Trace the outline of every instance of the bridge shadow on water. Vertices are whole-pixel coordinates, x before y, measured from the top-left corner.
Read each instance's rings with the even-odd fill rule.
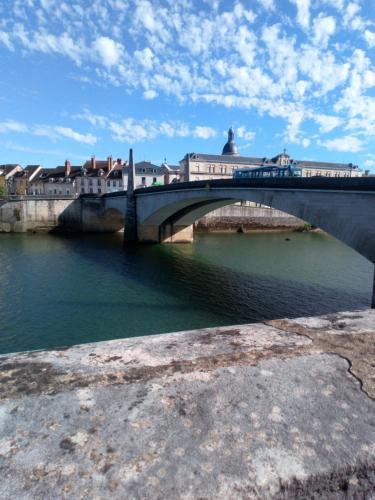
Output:
[[[173,316],[178,316],[182,310],[200,311],[207,316],[206,323],[202,324],[202,314],[187,321],[186,328],[191,328],[262,321],[278,318],[308,316],[369,307],[371,298],[368,291],[360,293],[342,288],[297,280],[291,277],[287,279],[255,272],[245,272],[199,259],[189,250],[190,246],[150,245],[138,245],[123,247],[121,234],[103,236],[84,236],[69,238],[69,246],[84,259],[91,262],[96,269],[100,268],[129,284],[134,283],[161,295],[161,300],[158,304],[150,303],[146,296],[131,303],[131,308],[142,314],[150,314],[150,325],[146,332],[138,332],[138,335],[163,331],[160,323],[153,324],[152,312],[153,308],[161,314],[167,314],[173,324]],[[116,301],[110,300],[107,307],[125,305],[122,300]],[[178,322],[178,329],[185,328]]]

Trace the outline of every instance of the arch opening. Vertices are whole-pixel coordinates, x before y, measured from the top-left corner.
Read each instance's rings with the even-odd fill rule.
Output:
[[[224,189],[214,188],[207,188],[166,193],[155,204],[156,198],[153,198],[153,207],[140,224],[149,228],[154,227],[152,241],[165,242],[179,242],[178,237],[163,239],[164,234],[172,235],[176,232],[186,230],[190,227],[190,234],[189,238],[184,237],[181,241],[192,241],[192,226],[195,221],[215,209],[242,201],[250,201],[279,210],[285,213],[298,218],[326,232],[355,250],[375,264],[375,206],[373,210],[373,219],[368,213],[367,229],[363,223],[362,213],[369,212],[369,201],[373,202],[373,196],[366,200],[366,195],[353,192],[312,190],[262,189],[236,188]],[[357,210],[352,210],[355,205]]]

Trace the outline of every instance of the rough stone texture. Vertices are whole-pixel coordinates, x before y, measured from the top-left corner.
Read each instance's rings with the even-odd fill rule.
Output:
[[[73,197],[21,196],[6,197],[1,200],[0,207],[0,232],[42,232],[59,231],[109,233],[121,230],[124,226],[124,214],[127,205],[126,196],[107,198],[88,195],[77,198]]]
[[[65,349],[14,354],[0,357],[0,498],[95,498],[160,499],[335,498],[373,498],[375,489],[375,310],[367,310],[319,317],[271,321],[267,323],[224,327],[83,345]]]
[[[306,223],[302,220],[275,209],[264,207],[229,205],[213,211],[196,221],[195,226],[199,231],[216,232],[231,232],[240,230],[243,231],[263,229],[272,230],[284,230],[301,231],[306,228]]]

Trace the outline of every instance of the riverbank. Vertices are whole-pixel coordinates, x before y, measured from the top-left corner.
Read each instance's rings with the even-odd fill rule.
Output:
[[[303,231],[310,230],[311,226],[302,220],[278,210],[263,206],[261,207],[249,203],[245,205],[231,205],[223,207],[211,212],[204,217],[198,220],[194,225],[195,229],[202,232],[243,232],[267,230],[268,231]]]
[[[28,352],[0,357],[0,390],[1,406],[0,456],[2,471],[1,498],[119,498],[234,498],[368,498],[375,487],[375,397],[373,345],[375,338],[375,310],[362,310],[312,318],[288,319],[89,344],[51,351]]]

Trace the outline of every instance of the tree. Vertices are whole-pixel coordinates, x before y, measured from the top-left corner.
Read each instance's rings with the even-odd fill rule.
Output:
[[[5,189],[4,185],[0,184],[0,196],[4,196],[5,194]]]

